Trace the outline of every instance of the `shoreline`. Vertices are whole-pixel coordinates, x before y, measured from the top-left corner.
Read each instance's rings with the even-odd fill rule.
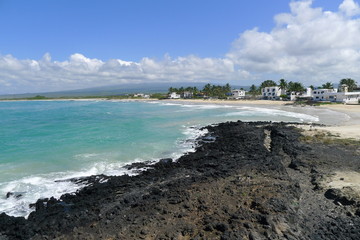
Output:
[[[176,163],[166,159],[161,160],[147,170],[134,177],[126,176],[110,177],[102,175],[71,180],[78,183],[84,183],[88,185],[75,194],[65,194],[58,200],[52,198],[40,200],[35,204],[36,211],[30,214],[28,219],[10,217],[0,213],[0,238],[11,239],[76,239],[80,237],[86,239],[112,238],[117,239],[167,239],[171,238],[186,239],[194,238],[209,239],[261,239],[265,236],[276,238],[284,238],[289,235],[293,239],[323,239],[330,234],[336,239],[356,237],[360,226],[360,197],[354,193],[338,190],[339,181],[330,176],[341,176],[348,187],[347,173],[351,171],[351,178],[359,178],[354,172],[360,167],[357,155],[353,154],[357,147],[312,142],[308,143],[299,141],[300,132],[285,123],[253,122],[230,122],[207,127],[209,134],[201,140],[195,152],[183,155]],[[147,162],[128,166],[135,169],[145,167]]]
[[[335,105],[309,106],[314,109],[325,109],[341,113],[348,115],[350,119],[346,121],[328,126],[312,126],[311,130],[317,130],[323,132],[329,132],[334,135],[337,135],[341,138],[348,138],[360,140],[360,105],[353,105],[333,104]],[[289,101],[282,101],[260,100],[187,100],[183,100],[170,100],[171,102],[188,103],[216,104],[223,105],[221,104],[236,105],[248,105],[271,106],[292,106],[299,109],[304,108],[300,106],[291,105],[295,102]],[[306,130],[310,130],[311,129],[305,124],[302,128]]]
[[[289,111],[296,109],[301,111],[302,106],[295,106],[293,101],[283,101],[261,100],[216,100],[194,99],[168,99],[164,100],[152,99],[109,99],[105,98],[93,99],[92,98],[84,99],[69,98],[67,99],[55,99],[33,100],[0,100],[4,102],[29,101],[101,101],[124,102],[148,102],[152,101],[177,103],[182,104],[204,104],[227,105],[237,106],[248,105],[255,105],[266,108],[271,106],[276,107],[294,107],[294,109],[285,109]],[[325,109],[345,114],[351,118],[348,120],[340,120],[333,124],[325,126],[316,126],[311,129],[325,132],[329,132],[342,138],[360,139],[360,105],[355,105],[333,104],[334,105],[311,106],[307,106],[316,109]],[[306,127],[302,128],[306,130],[310,130]]]
[[[317,127],[314,128],[317,129],[321,131],[327,131],[335,135],[337,135],[341,138],[348,138],[360,140],[360,105],[326,105],[319,107],[322,108],[327,109],[347,114],[350,118],[350,119],[342,124],[333,126]]]

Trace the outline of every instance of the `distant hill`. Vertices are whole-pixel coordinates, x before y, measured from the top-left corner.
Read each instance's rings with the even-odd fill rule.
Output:
[[[98,87],[81,89],[65,91],[51,92],[23,93],[25,94],[14,94],[0,95],[0,99],[30,98],[39,95],[44,96],[49,98],[72,97],[102,96],[115,96],[128,94],[141,93],[149,94],[156,93],[166,93],[170,87],[177,87],[175,88],[184,87],[189,87],[187,86],[196,87],[202,89],[206,83],[199,83],[179,82],[174,83],[152,83],[130,84],[117,85]],[[234,88],[241,88],[248,89],[248,86],[242,86],[230,85]],[[224,85],[224,83],[218,83],[218,85]]]

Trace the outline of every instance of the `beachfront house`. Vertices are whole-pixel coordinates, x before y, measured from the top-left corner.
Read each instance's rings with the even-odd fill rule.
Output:
[[[175,93],[177,92],[172,92],[169,96],[170,99],[180,99],[181,95],[180,97],[180,94]]]
[[[186,91],[182,94],[183,98],[187,99],[192,98],[193,98],[193,92],[187,91]]]
[[[336,89],[314,89],[312,92],[312,99],[315,101],[337,101],[338,90]]]
[[[354,104],[359,103],[360,97],[360,92],[348,92],[348,89],[346,85],[342,85],[341,87],[341,91],[338,91],[338,89],[314,89],[312,92],[312,100],[315,101],[326,101],[335,102],[352,103]]]
[[[142,93],[138,93],[134,94],[134,97],[144,97],[144,94]]]
[[[278,86],[274,86],[272,87],[268,87],[262,88],[262,95],[263,99],[274,100],[279,100],[281,95],[287,94],[286,93],[285,89],[282,89]]]
[[[312,98],[312,90],[311,88],[307,88],[306,91],[302,92],[289,92],[288,95],[290,100],[292,101],[296,101],[298,99],[307,100],[311,100]]]
[[[245,90],[239,89],[235,89],[231,91],[231,98],[236,99],[241,99],[245,98]]]

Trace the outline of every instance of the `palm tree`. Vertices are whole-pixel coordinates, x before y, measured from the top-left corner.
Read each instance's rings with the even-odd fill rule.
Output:
[[[272,80],[267,80],[261,83],[260,88],[270,87],[277,86],[276,82],[275,82]]]
[[[326,89],[333,89],[333,84],[331,82],[327,82],[321,86],[323,87],[321,88]]]
[[[301,84],[303,83],[298,82],[294,82],[290,81],[288,84],[288,90],[292,92],[303,92],[305,89],[303,85]]]
[[[284,79],[280,79],[279,81],[279,85],[277,86],[279,86],[281,90],[286,90],[288,86],[288,84],[286,80]]]
[[[225,85],[225,89],[224,89],[226,93],[232,92],[231,91],[231,87],[229,83],[228,83]]]
[[[205,95],[209,96],[211,92],[211,83],[210,85],[209,83],[205,85],[203,89],[203,91],[205,94]]]
[[[350,78],[344,78],[346,79],[341,79],[340,84],[341,85],[345,84],[346,85],[348,86],[348,90],[351,92],[352,91],[356,88],[357,88],[357,82],[354,80]]]
[[[259,94],[259,90],[254,84],[250,86],[249,93],[254,97]]]

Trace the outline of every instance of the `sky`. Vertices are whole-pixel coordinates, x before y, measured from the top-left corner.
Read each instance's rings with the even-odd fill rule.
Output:
[[[264,0],[241,1],[237,0],[121,0],[0,0],[0,94],[57,91],[133,83],[171,82],[180,82],[229,83],[239,85],[258,84],[267,79],[278,81],[282,77],[290,81],[299,81],[307,85],[320,85],[326,82],[339,82],[340,79],[350,77],[358,81],[360,74],[360,8],[357,0],[278,0],[274,1]]]

